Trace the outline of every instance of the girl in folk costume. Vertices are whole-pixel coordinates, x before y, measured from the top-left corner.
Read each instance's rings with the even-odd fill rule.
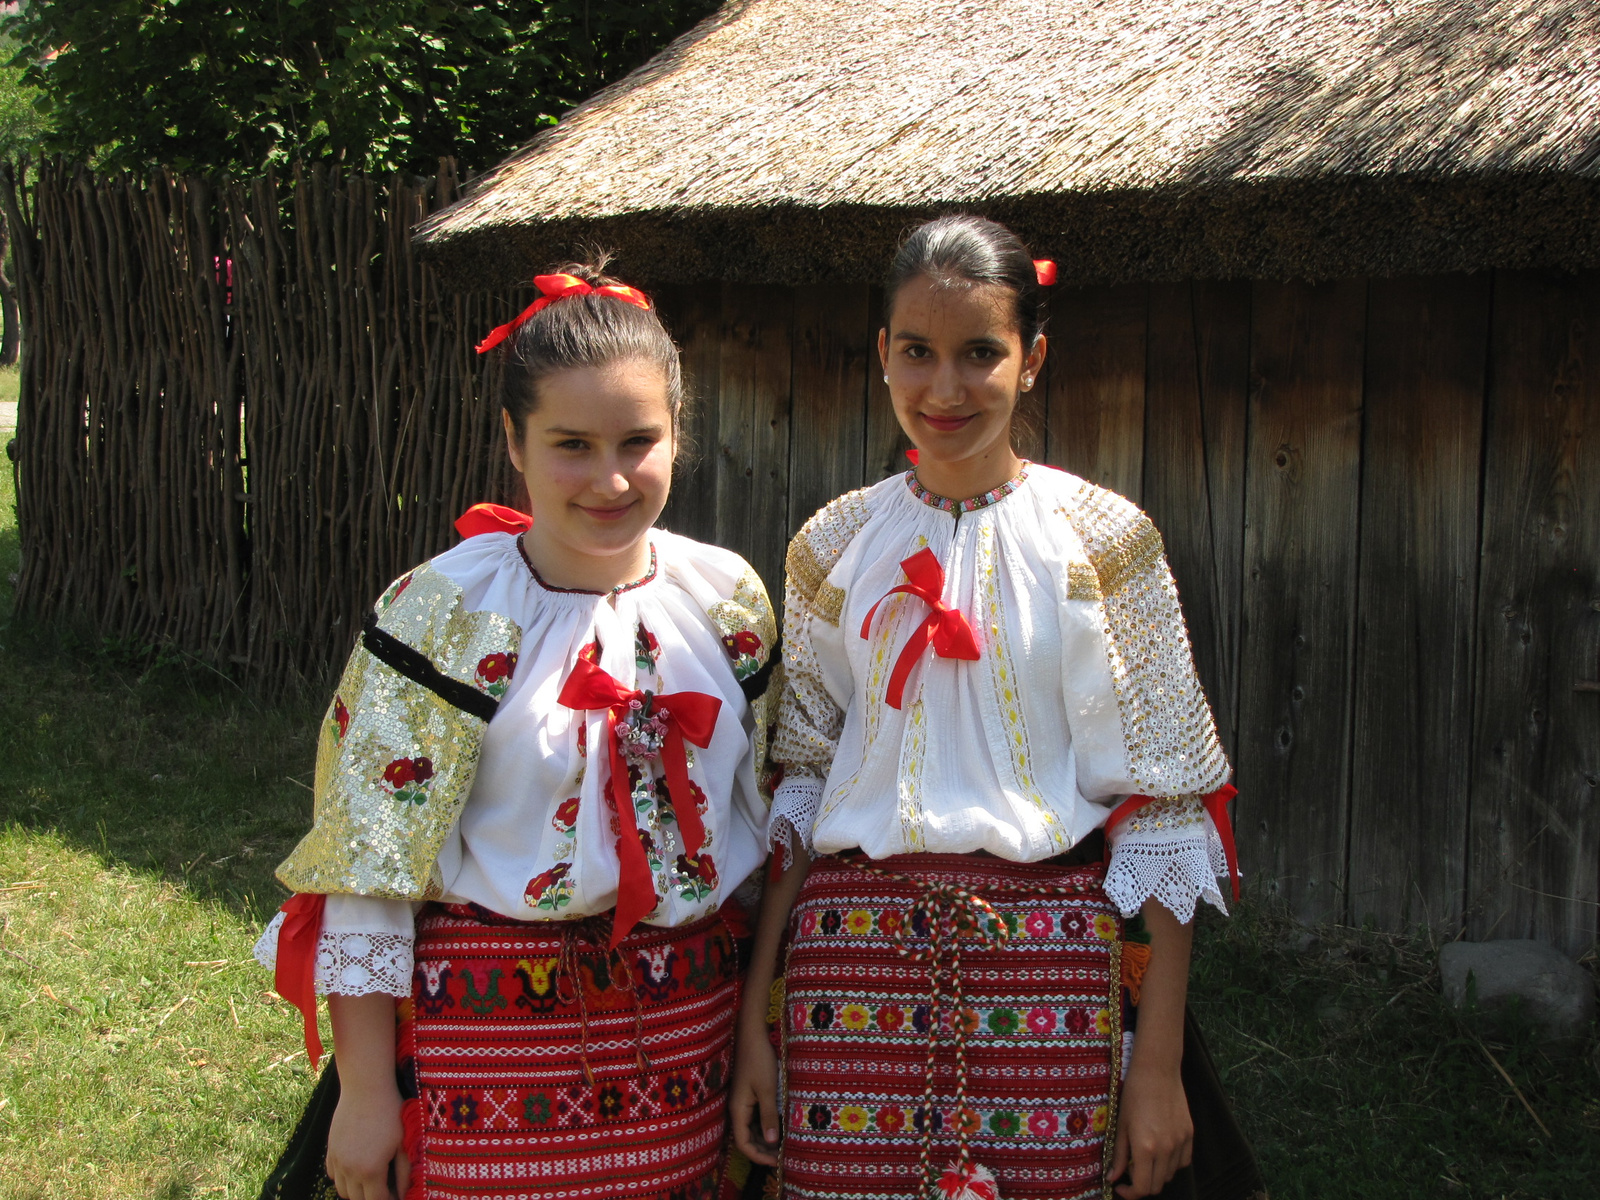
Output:
[[[504,344],[503,420],[510,457],[528,485],[532,518],[484,505],[467,515],[464,542],[403,576],[377,601],[322,727],[314,827],[277,872],[295,894],[257,948],[285,995],[302,1007],[310,1052],[316,1057],[315,993],[327,994],[342,1088],[327,1136],[327,1173],[346,1199],[627,1195],[645,1200],[697,1200],[717,1194],[737,982],[733,941],[719,909],[766,858],[767,803],[757,786],[775,623],[761,581],[739,555],[653,528],[667,498],[683,402],[678,352],[645,295],[599,274],[604,265],[536,278],[541,298],[479,348]]]
[[[878,347],[897,418],[919,451],[915,470],[833,500],[807,523],[788,549],[784,671],[772,756],[783,773],[772,806],[772,842],[792,864],[767,891],[747,985],[732,1103],[735,1142],[752,1160],[779,1166],[782,1195],[796,1199],[909,1197],[1046,1198],[1153,1195],[1189,1160],[1192,1126],[1179,1073],[1192,918],[1199,897],[1221,907],[1228,768],[1196,673],[1159,533],[1133,503],[1067,473],[1019,461],[1010,441],[1014,409],[1045,361],[1040,264],[1008,230],[985,219],[950,216],[919,227],[900,249],[887,284],[888,314]],[[767,999],[785,926],[781,1067],[766,1036]]]

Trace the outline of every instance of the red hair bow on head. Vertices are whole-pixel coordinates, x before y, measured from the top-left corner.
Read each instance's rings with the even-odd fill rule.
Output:
[[[1039,285],[1044,287],[1053,286],[1057,281],[1057,266],[1054,261],[1046,259],[1033,261]]]
[[[526,320],[555,301],[574,295],[601,294],[647,310],[651,307],[648,297],[637,289],[624,285],[603,285],[597,288],[574,276],[567,274],[538,275],[533,280],[535,287],[543,294],[512,320],[494,329],[476,348],[477,353],[485,353],[513,335]]]

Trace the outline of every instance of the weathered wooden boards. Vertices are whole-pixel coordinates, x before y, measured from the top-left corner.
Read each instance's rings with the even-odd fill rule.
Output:
[[[1490,342],[1473,726],[1470,847],[1466,889],[1474,933],[1482,937],[1554,937],[1575,952],[1592,941],[1600,898],[1600,691],[1591,687],[1600,675],[1600,275],[1507,272],[1497,275]]]

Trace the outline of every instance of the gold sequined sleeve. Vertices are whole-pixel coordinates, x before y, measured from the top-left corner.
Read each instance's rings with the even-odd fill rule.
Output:
[[[828,574],[867,518],[864,489],[838,498],[812,517],[792,541],[787,555],[784,609],[784,678],[779,697],[771,756],[782,776],[775,791],[770,832],[772,846],[786,857],[792,841],[809,849],[816,812],[844,723],[844,713],[827,686],[818,651],[818,640],[835,640],[846,593],[829,581]]]

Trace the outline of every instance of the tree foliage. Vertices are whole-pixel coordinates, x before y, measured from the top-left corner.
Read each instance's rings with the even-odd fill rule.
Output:
[[[41,112],[48,124],[43,149],[103,165],[139,169],[154,165],[247,173],[297,157],[333,160],[360,169],[431,172],[439,156],[454,155],[468,168],[486,169],[571,105],[627,72],[716,6],[716,0],[496,0],[475,4],[452,0],[33,0],[4,23],[22,49],[13,65],[42,93]]]

